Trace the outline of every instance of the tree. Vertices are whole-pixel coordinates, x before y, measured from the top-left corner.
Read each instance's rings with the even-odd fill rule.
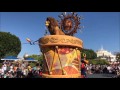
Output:
[[[20,39],[16,36],[12,34],[9,32],[0,32],[0,59],[6,56],[7,56],[11,55],[16,56],[20,53],[21,49],[21,43]]]
[[[33,55],[28,56],[28,58],[35,58],[33,59],[38,60],[41,65],[43,64],[43,55],[41,54],[42,55],[37,55],[33,54]]]
[[[108,65],[110,63],[106,60],[102,59],[97,59],[99,60],[89,60],[89,63],[95,65],[106,65],[104,64]]]
[[[83,56],[83,54],[86,54],[86,59],[96,59],[97,58],[97,54],[91,49],[82,49],[81,52],[81,58],[85,58]]]

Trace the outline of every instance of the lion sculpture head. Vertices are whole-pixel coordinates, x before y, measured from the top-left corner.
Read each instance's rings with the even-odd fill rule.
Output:
[[[57,20],[55,20],[55,19],[51,17],[47,17],[45,24],[49,31],[51,35],[65,35],[65,34],[59,27]]]

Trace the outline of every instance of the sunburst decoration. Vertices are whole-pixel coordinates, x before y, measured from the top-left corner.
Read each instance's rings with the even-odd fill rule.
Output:
[[[78,16],[78,14],[74,12],[68,13],[68,14],[65,12],[60,15],[59,16],[60,20],[61,19],[60,23],[60,27],[66,35],[68,35],[72,36],[76,33],[77,33],[78,30],[81,29],[80,24],[81,24],[80,21],[82,18],[81,16]]]

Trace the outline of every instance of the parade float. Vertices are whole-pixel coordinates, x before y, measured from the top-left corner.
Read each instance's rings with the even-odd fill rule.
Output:
[[[38,40],[40,49],[43,55],[44,60],[43,63],[43,72],[42,77],[45,78],[81,78],[81,50],[83,47],[83,41],[80,39],[72,35],[76,34],[79,28],[80,30],[80,23],[81,17],[77,15],[79,14],[73,12],[69,14],[66,14],[66,12],[59,15],[60,21],[59,23],[55,18],[51,17],[47,17],[45,24],[50,34],[51,35],[46,35]]]

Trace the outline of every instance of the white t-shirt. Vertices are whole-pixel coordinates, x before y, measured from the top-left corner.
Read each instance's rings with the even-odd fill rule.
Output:
[[[13,66],[10,66],[10,72],[13,71]]]
[[[4,72],[5,71],[7,70],[7,66],[5,64],[3,67]]]
[[[1,75],[4,75],[4,69],[2,67],[1,71]]]

